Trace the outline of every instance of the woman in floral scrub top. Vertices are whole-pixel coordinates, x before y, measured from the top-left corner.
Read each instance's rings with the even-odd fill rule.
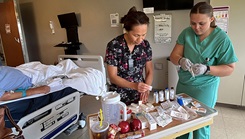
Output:
[[[109,42],[107,46],[105,60],[107,64],[107,68],[111,84],[109,90],[111,91],[115,91],[121,95],[121,101],[128,105],[132,103],[138,103],[139,99],[143,101],[143,103],[147,102],[150,88],[153,78],[152,55],[152,50],[148,41],[144,40],[147,32],[147,28],[149,23],[149,19],[142,11],[137,11],[135,7],[132,7],[129,11],[127,15],[126,15],[121,19],[121,23],[123,23],[126,33],[116,37]],[[145,68],[145,79],[143,76],[143,71]]]

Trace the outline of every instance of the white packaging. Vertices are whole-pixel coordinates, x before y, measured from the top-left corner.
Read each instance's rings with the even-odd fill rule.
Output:
[[[150,108],[144,104],[141,104],[140,107],[143,111],[148,112],[150,111]]]
[[[178,102],[176,101],[172,101],[168,103],[172,104],[171,105],[171,108],[174,109],[178,109],[180,106]]]
[[[197,112],[206,113],[206,109],[204,108],[199,108],[191,106],[191,109]]]
[[[172,110],[170,113],[171,116],[176,118],[181,119],[187,120],[188,118],[187,114],[186,114]]]
[[[135,115],[137,119],[139,119],[141,121],[141,125],[143,126],[141,126],[143,130],[144,129],[147,128],[149,123],[148,122],[144,115],[141,113],[136,113]]]
[[[149,91],[152,91],[152,88],[154,87],[150,86],[149,87]]]
[[[195,111],[187,106],[183,106],[188,113],[189,113],[190,117],[189,119],[195,119],[193,118],[197,117],[197,115],[196,111]]]
[[[159,126],[162,126],[163,120],[158,113],[159,112],[150,112],[151,115],[155,120]]]
[[[132,106],[138,109],[139,107],[140,106],[134,103],[131,103],[131,107]]]
[[[132,113],[138,113],[140,110],[140,108],[136,108],[132,106],[127,106],[129,107],[127,108],[132,110]]]
[[[163,127],[167,125],[172,122],[172,117],[166,114],[167,115],[161,116],[156,112],[152,112],[150,113],[152,116],[156,121],[159,126]]]
[[[157,111],[160,116],[163,116],[165,114],[164,111],[161,106],[156,106]]]
[[[165,110],[169,109],[170,107],[171,109],[171,106],[169,102],[168,101],[164,101],[166,102],[161,103],[162,108]]]
[[[152,130],[157,129],[157,123],[151,115],[150,113],[145,113],[145,117],[147,120],[149,124],[149,130]]]
[[[193,101],[191,97],[183,97],[183,102],[185,106],[192,102]]]
[[[144,103],[140,100],[139,102],[138,100],[138,105],[140,105]]]
[[[150,110],[150,111],[155,109],[155,107],[150,103],[146,103],[146,105]]]
[[[204,108],[198,108],[197,112],[206,113],[206,109]]]
[[[166,126],[167,125],[173,121],[171,116],[167,114],[163,115],[165,116],[160,116],[163,118],[164,122],[162,125],[162,126]]]
[[[191,104],[195,107],[201,107],[201,104],[199,102],[195,101],[191,102]]]
[[[187,119],[191,116],[189,114],[181,105],[177,110],[182,113],[187,115]]]

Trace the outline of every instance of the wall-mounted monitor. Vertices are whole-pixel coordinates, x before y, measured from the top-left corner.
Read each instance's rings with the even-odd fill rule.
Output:
[[[58,15],[59,23],[60,21],[61,28],[67,28],[76,27],[78,26],[78,22],[76,16],[77,15],[73,12],[71,13],[62,14]]]
[[[154,10],[158,11],[161,10],[181,10],[190,9],[192,8],[194,4],[194,0],[143,0],[143,8],[155,7],[154,8]]]

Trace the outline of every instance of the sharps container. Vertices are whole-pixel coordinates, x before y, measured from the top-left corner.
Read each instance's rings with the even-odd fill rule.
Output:
[[[125,103],[121,102],[120,99],[120,95],[116,92],[107,92],[105,96],[102,96],[102,100],[101,98],[103,113],[104,121],[108,122],[110,124],[114,124],[118,125],[118,124],[121,120],[126,121],[127,119],[127,112]],[[122,119],[121,118],[120,110],[123,110]]]

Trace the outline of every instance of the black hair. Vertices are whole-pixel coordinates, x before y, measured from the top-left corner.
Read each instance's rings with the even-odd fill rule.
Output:
[[[124,27],[126,31],[131,31],[133,26],[139,25],[146,24],[148,25],[149,23],[149,19],[145,13],[141,11],[137,11],[135,6],[134,6],[128,11],[127,15],[123,15],[125,16],[121,18],[120,23],[124,24],[123,29]]]

